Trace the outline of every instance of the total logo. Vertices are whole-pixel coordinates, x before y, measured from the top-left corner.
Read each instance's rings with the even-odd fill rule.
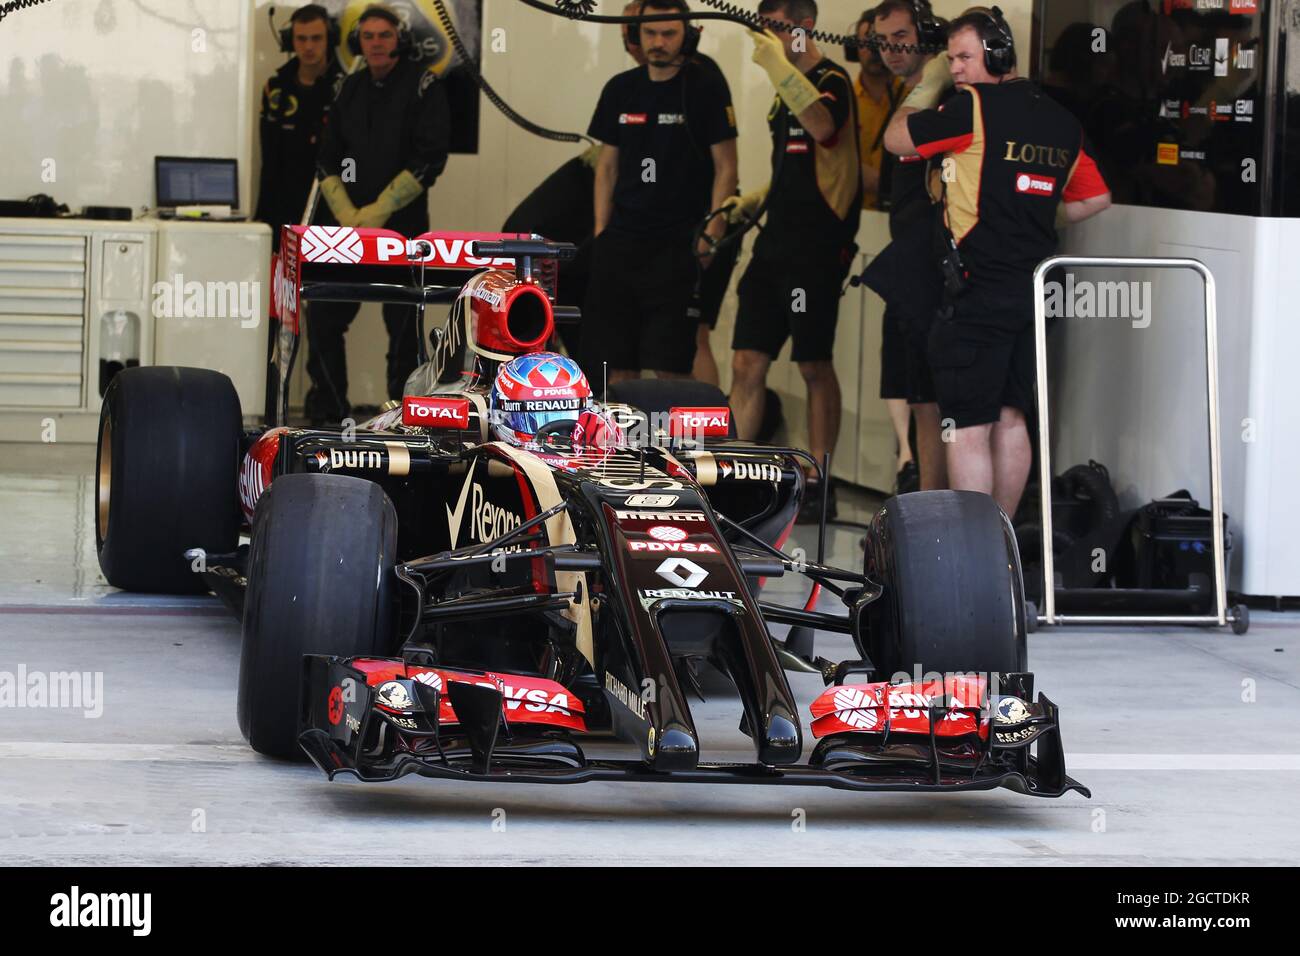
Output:
[[[465,399],[444,398],[429,396],[404,396],[402,408],[402,421],[404,425],[416,427],[467,429],[469,425],[469,401]]]
[[[1022,173],[1017,176],[1015,187],[1017,193],[1050,197],[1055,195],[1056,179],[1052,177],[1043,177]]]
[[[724,478],[733,478],[737,480],[752,480],[774,482],[781,481],[781,467],[771,464],[736,461],[732,462],[720,461],[719,468]]]
[[[675,588],[693,590],[706,580],[709,572],[688,559],[682,558],[669,558],[660,564],[656,569],[657,574]]]
[[[1258,12],[1258,0],[1230,0],[1229,12],[1235,14],[1252,14]]]

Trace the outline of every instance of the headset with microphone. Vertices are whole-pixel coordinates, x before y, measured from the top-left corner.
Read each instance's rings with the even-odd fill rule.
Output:
[[[947,23],[934,14],[929,0],[907,0],[917,34],[917,44],[898,44],[873,35],[865,46],[879,58],[882,49],[898,49],[904,52],[930,53],[942,50],[947,43]],[[855,35],[863,22],[874,21],[878,8],[873,8],[864,12],[853,28],[853,36],[844,45],[844,53],[849,62],[859,62],[858,50],[865,45]]]
[[[685,34],[681,51],[678,56],[683,61],[689,60],[698,51],[702,30],[686,21],[685,26]],[[669,7],[682,13],[690,13],[689,8],[685,0],[655,0],[652,6],[661,7]],[[640,23],[628,23],[627,28],[627,44],[634,46],[641,46]],[[638,15],[645,15],[645,9],[648,4],[648,0],[643,0],[638,11]]]
[[[984,16],[989,24],[989,28],[978,30],[984,53],[984,61],[986,69],[992,76],[1003,77],[1013,71],[1016,65],[1016,57],[1013,37],[1001,9],[994,5],[989,11],[982,10],[976,11]]]
[[[349,31],[346,40],[347,48],[354,57],[361,56],[360,27],[361,23],[364,19],[375,18],[383,19],[395,28],[397,32],[397,45],[391,56],[395,59],[404,56],[414,48],[414,40],[408,27],[393,15],[385,10],[368,7]]]
[[[294,53],[293,40],[293,30],[295,23],[291,18],[290,22],[282,28],[275,28],[274,23],[275,6],[271,6],[268,10],[268,16],[271,20],[273,30],[277,36],[279,51],[288,54]],[[341,38],[341,31],[337,17],[325,15],[327,27],[327,49],[332,52],[337,49]]]

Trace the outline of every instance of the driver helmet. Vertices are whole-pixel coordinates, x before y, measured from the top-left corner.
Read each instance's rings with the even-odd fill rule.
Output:
[[[490,419],[494,436],[516,445],[535,443],[538,430],[557,421],[572,421],[575,427],[584,413],[591,408],[591,388],[583,371],[573,359],[553,352],[539,352],[516,357],[500,367],[492,386],[489,398]]]

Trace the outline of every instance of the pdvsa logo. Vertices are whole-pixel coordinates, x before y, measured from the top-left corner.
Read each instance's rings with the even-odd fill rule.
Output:
[[[1026,173],[1021,173],[1016,177],[1015,188],[1017,193],[1050,197],[1054,195],[1056,184],[1056,179],[1052,177],[1045,177],[1037,176]]]

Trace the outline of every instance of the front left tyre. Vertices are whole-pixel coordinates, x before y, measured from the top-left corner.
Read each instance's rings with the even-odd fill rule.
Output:
[[[381,487],[363,479],[337,475],[293,474],[277,477],[258,502],[254,517],[243,621],[237,712],[241,731],[255,751],[285,760],[304,756],[297,743],[305,655],[330,655],[342,657],[391,656],[397,646],[393,593],[398,523],[395,508]]]
[[[101,569],[109,584],[128,591],[179,594],[202,593],[207,587],[183,552],[199,547],[210,553],[229,553],[236,549],[240,524],[237,485],[243,419],[238,395],[229,377],[208,369],[157,366],[126,368],[114,376],[103,398],[97,445],[95,519],[97,552]]]

